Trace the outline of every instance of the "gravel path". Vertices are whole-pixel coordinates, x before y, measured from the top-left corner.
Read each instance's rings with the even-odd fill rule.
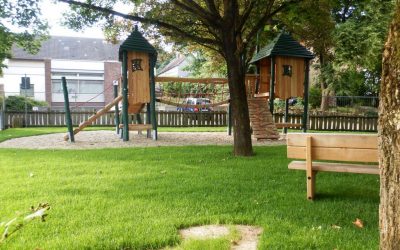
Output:
[[[27,137],[17,138],[5,141],[0,144],[0,148],[16,148],[39,149],[81,149],[104,148],[137,147],[179,146],[188,145],[233,145],[233,136],[229,136],[224,132],[159,132],[158,140],[156,141],[146,138],[145,133],[143,135],[139,135],[135,132],[130,132],[130,139],[128,142],[124,142],[116,135],[114,131],[83,131],[75,135],[75,143],[70,143],[63,140],[64,133],[60,133]],[[253,145],[283,145],[287,142],[282,139],[280,140],[265,140],[259,141],[253,140]]]

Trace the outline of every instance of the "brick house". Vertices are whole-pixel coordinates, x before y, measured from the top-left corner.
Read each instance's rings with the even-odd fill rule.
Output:
[[[42,43],[40,51],[35,55],[31,55],[19,48],[15,47],[12,50],[12,58],[5,61],[8,67],[4,69],[4,74],[0,78],[0,84],[4,85],[4,89],[6,96],[17,95],[24,95],[42,101],[46,101],[52,110],[58,110],[63,109],[63,96],[61,84],[61,77],[66,76],[69,92],[69,96],[71,109],[79,110],[96,109],[103,107],[113,99],[112,81],[120,78],[121,72],[121,65],[118,59],[118,52],[119,44],[115,45],[108,43],[101,39],[53,36],[48,40]]]

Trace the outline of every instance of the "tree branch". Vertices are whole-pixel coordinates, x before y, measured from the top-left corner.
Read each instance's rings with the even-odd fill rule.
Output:
[[[214,17],[221,21],[221,16],[215,4],[214,0],[206,0],[206,4],[211,13],[215,16]]]
[[[210,21],[210,26],[217,25],[221,25],[221,23],[222,19],[220,18],[219,14],[216,10],[210,12],[203,8],[193,0],[181,0],[184,2],[189,6],[189,5],[191,6],[199,12],[204,13],[206,18]],[[212,2],[214,1],[212,0],[211,0]]]
[[[236,27],[236,32],[240,32],[242,29],[244,25],[252,11],[254,7],[255,3],[255,1],[253,0],[251,0],[250,5],[244,11],[242,16],[240,17],[238,27]]]
[[[304,0],[291,0],[282,4],[274,10],[271,12],[272,5],[274,2],[275,1],[270,2],[272,3],[267,9],[262,17],[247,35],[245,41],[246,45],[251,39],[251,38],[255,36],[256,34],[268,20],[281,11],[289,6],[289,5],[303,1]]]
[[[67,3],[71,5],[75,5],[97,11],[107,14],[121,17],[129,20],[141,22],[154,25],[163,28],[176,32],[181,36],[187,39],[189,39],[197,43],[201,44],[216,45],[216,41],[212,39],[201,37],[191,34],[176,26],[159,20],[132,15],[124,14],[120,12],[99,6],[94,5],[73,0],[58,0],[59,2],[63,2]]]

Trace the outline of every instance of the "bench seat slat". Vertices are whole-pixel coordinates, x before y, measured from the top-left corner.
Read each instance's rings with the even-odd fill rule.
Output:
[[[339,161],[362,162],[374,162],[372,163],[378,162],[378,152],[377,148],[373,149],[354,148],[338,147],[333,147],[329,148],[325,147],[320,147],[312,146],[312,156],[313,160],[328,160]],[[287,154],[288,158],[297,159],[305,159],[306,154],[306,147],[287,146]]]
[[[312,168],[314,171],[331,172],[357,173],[364,174],[372,174],[379,175],[379,169],[378,165],[369,165],[355,164],[339,163],[317,162],[313,162]],[[302,170],[306,170],[306,162],[304,161],[292,161],[288,166],[289,169]]]
[[[377,149],[378,145],[378,140],[376,134],[337,134],[315,133],[289,133],[287,136],[287,146],[306,147],[306,137],[312,136],[313,140],[312,144],[314,148],[315,147],[323,147],[332,148],[330,147],[339,148],[346,148],[369,149]]]

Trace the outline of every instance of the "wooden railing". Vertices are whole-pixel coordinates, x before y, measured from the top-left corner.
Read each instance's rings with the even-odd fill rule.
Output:
[[[178,127],[197,126],[208,126],[212,127],[223,126],[227,126],[227,112],[223,111],[203,112],[196,112],[162,111],[158,111],[157,116],[158,126]],[[38,127],[45,126],[43,127],[56,126],[66,126],[65,116],[65,112],[29,112],[25,114],[24,112],[5,112],[5,121],[6,127],[12,127],[16,124],[20,124],[29,127]],[[93,121],[92,125],[97,126],[115,126],[115,116],[114,112],[108,112],[98,118],[97,120]],[[72,112],[71,115],[73,126],[77,126],[84,121],[86,121],[96,112]],[[137,119],[135,115],[129,115],[129,123],[137,123]],[[147,113],[141,113],[141,121],[146,121],[147,117]]]
[[[356,116],[334,115],[310,115],[309,120],[309,129],[314,130],[337,131],[377,131],[377,123],[378,117]],[[201,126],[227,126],[228,114],[224,111],[218,111],[198,113],[189,112],[167,111],[158,111],[157,116],[158,126],[178,127]],[[51,126],[65,126],[65,112],[28,112],[25,116],[25,112],[5,112],[5,126],[11,128],[14,120],[21,120],[28,127]],[[114,126],[114,112],[108,112],[92,123],[96,126]],[[95,112],[73,112],[71,115],[74,126],[78,126],[83,121],[87,120]],[[288,120],[289,123],[301,123],[302,115],[289,115]],[[274,114],[274,121],[277,123],[284,123],[284,114]],[[137,123],[136,117],[133,115],[129,116],[130,123]],[[146,121],[146,115],[144,112],[141,116],[142,121]]]
[[[212,84],[224,84],[228,83],[228,79],[226,78],[193,78],[171,77],[156,77],[155,80],[157,82],[170,82],[191,83]],[[254,97],[256,86],[256,82],[259,76],[254,74],[246,74],[245,78],[245,82],[246,92],[248,97]]]
[[[308,129],[312,130],[331,131],[349,131],[372,132],[376,132],[377,130],[378,116],[371,117],[365,116],[358,116],[336,115],[310,115],[309,120]],[[302,119],[302,115],[288,115],[288,123],[301,124]],[[284,114],[274,114],[274,119],[275,123],[284,123]]]

